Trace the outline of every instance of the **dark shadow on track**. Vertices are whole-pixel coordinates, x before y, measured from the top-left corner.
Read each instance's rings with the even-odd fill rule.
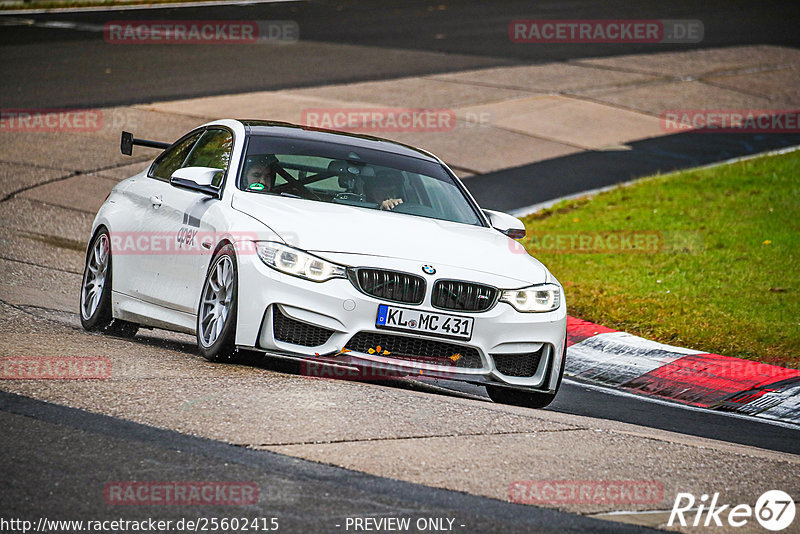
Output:
[[[680,133],[628,143],[629,150],[607,151],[588,151],[477,176],[466,178],[464,182],[481,206],[488,209],[510,211],[553,199],[624,182],[637,178],[710,164],[734,158],[800,145],[800,134]]]
[[[642,397],[624,397],[576,383],[563,383],[561,392],[547,409],[558,412],[617,421],[684,434],[713,439],[795,454],[800,454],[800,427],[790,428],[768,423],[753,417],[737,417],[715,411],[698,409],[688,409],[677,404],[652,402]]]

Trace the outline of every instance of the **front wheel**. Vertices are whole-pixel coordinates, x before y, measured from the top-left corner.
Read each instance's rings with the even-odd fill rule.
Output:
[[[225,244],[215,256],[209,269],[203,288],[197,316],[197,334],[198,346],[201,354],[210,361],[221,361],[230,359],[235,351],[235,331],[237,308],[238,275],[235,255],[233,247]]]
[[[136,324],[113,318],[111,298],[112,288],[112,261],[109,234],[107,229],[102,228],[94,237],[88,250],[81,288],[80,307],[81,324],[86,331],[98,331],[108,334],[124,337],[133,337],[140,327]]]

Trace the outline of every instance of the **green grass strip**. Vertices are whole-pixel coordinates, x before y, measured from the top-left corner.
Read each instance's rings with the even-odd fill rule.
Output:
[[[658,176],[588,198],[567,201],[523,219],[530,235],[521,241],[532,255],[543,261],[564,285],[570,314],[578,317],[669,344],[791,367],[800,365],[800,151],[709,168]]]

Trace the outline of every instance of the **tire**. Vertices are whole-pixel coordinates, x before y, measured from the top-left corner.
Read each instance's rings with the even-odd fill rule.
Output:
[[[103,227],[96,234],[90,243],[87,253],[85,267],[81,285],[80,310],[81,324],[86,331],[97,331],[107,334],[130,338],[134,336],[140,325],[114,318],[112,312],[111,296],[112,292],[112,259],[109,234],[107,229]]]
[[[201,355],[210,361],[230,361],[235,353],[235,333],[237,310],[238,272],[234,248],[230,245],[225,245],[214,256],[205,279],[198,308],[196,333],[198,346]]]
[[[534,392],[498,386],[487,385],[486,389],[489,396],[493,402],[503,404],[532,408],[543,408],[549,405],[555,398],[560,388],[564,373],[566,360],[566,339],[565,339],[560,372],[555,390],[551,393]]]

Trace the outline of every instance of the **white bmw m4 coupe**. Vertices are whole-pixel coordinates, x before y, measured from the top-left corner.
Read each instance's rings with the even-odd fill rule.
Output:
[[[140,327],[159,328],[195,334],[201,354],[211,360],[228,360],[238,351],[257,351],[267,356],[300,360],[302,369],[357,369],[366,380],[379,376],[411,376],[464,381],[485,386],[493,401],[543,408],[554,399],[563,375],[566,352],[566,304],[562,286],[550,272],[515,241],[525,235],[525,226],[513,216],[480,208],[460,180],[440,159],[423,150],[373,137],[257,120],[220,120],[203,125],[171,144],[137,139],[123,131],[121,151],[129,156],[135,144],[163,150],[145,170],[117,184],[97,213],[87,251],[80,300],[81,321],[85,329],[132,337]]]

